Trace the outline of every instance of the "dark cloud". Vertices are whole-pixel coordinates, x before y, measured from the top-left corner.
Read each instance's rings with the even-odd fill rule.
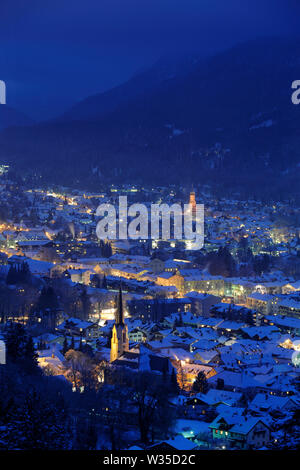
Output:
[[[152,62],[162,55],[175,51],[194,50],[207,54],[232,45],[237,42],[263,35],[284,35],[297,33],[300,8],[297,0],[82,0],[2,0],[0,8],[0,77],[8,81],[8,98],[12,104],[38,117],[53,115],[73,102],[98,91],[102,91],[121,82],[130,76],[135,70]]]

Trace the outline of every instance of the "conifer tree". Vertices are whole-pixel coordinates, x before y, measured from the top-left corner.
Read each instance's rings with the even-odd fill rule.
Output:
[[[194,383],[193,384],[193,391],[203,393],[207,393],[208,389],[208,385],[206,377],[204,373],[205,372],[200,371]]]
[[[64,339],[62,352],[64,356],[65,355],[69,348],[68,345],[67,337],[65,335]]]
[[[107,289],[107,280],[105,274],[104,275],[102,281],[102,289]]]

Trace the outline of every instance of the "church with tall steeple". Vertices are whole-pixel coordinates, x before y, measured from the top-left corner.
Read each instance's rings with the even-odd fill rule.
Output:
[[[112,329],[110,361],[114,367],[123,368],[123,370],[130,370],[159,373],[171,377],[172,370],[173,368],[168,358],[157,355],[146,345],[137,345],[130,350],[129,349],[128,327],[125,323],[124,314],[122,290],[121,285],[120,287],[117,299],[117,306],[115,314],[115,322]]]
[[[115,324],[113,325],[111,343],[110,362],[117,360],[124,352],[129,351],[128,326],[125,324],[123,303],[122,289],[120,285],[117,301],[117,306],[115,316]]]
[[[114,367],[129,371],[133,371],[152,372],[161,374],[170,378],[172,373],[173,367],[171,363],[167,357],[160,356],[156,354],[146,345],[139,344],[134,346],[130,351],[129,348],[128,328],[125,323],[124,314],[122,294],[122,290],[120,285],[117,301],[117,306],[115,316],[115,322],[112,329],[110,361]]]

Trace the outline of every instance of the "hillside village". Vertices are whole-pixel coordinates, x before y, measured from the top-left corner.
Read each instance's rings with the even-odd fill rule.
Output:
[[[3,168],[0,185],[0,336],[6,347],[0,370],[5,377],[11,367],[23,367],[23,356],[30,353],[44,379],[70,402],[67,421],[76,418],[67,446],[74,448],[141,449],[160,446],[178,449],[259,449],[296,448],[300,441],[299,411],[300,397],[300,211],[289,201],[283,203],[216,199],[208,187],[196,188],[196,200],[205,206],[205,242],[203,250],[191,250],[187,240],[124,240],[98,241],[96,234],[96,208],[102,202],[114,203],[119,195],[127,195],[128,199],[149,205],[153,202],[188,203],[190,188],[163,187],[113,186],[104,187],[96,194],[64,188],[32,188]],[[0,448],[7,446],[10,427],[0,414]],[[159,417],[137,421],[137,415],[150,413],[155,409],[164,411]],[[23,350],[17,339],[21,336],[33,346]],[[19,357],[12,357],[12,342],[22,350]],[[146,376],[153,384],[142,387]],[[79,424],[90,433],[78,431]]]

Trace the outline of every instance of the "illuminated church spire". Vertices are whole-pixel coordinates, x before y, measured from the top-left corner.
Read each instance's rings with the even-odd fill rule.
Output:
[[[116,325],[124,325],[124,314],[123,303],[122,288],[120,284],[120,286],[117,301],[117,307],[115,317],[115,321]]]
[[[113,325],[111,342],[111,346],[110,361],[112,362],[119,358],[123,353],[129,350],[128,329],[124,319],[124,313],[123,302],[122,289],[120,285],[117,302],[115,317],[115,324]]]

